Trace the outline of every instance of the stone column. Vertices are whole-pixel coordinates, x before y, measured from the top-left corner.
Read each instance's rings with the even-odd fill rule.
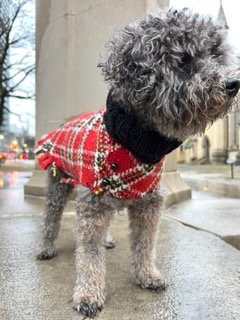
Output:
[[[236,155],[237,160],[237,164],[240,165],[240,113],[238,112],[236,112],[236,147],[238,151]],[[240,103],[240,99],[238,96],[238,100],[237,104],[239,107]]]
[[[231,150],[236,150],[237,146],[236,135],[236,113],[232,113],[228,114],[228,149]]]
[[[94,110],[105,105],[107,89],[99,70],[97,64],[99,60],[99,56],[104,49],[105,42],[109,37],[114,26],[118,26],[145,14],[145,0],[120,1],[112,0],[37,0],[37,37],[36,41],[37,61],[37,99],[36,103],[37,133],[37,138],[52,129],[57,127],[67,118],[71,116],[85,111]]]
[[[155,10],[161,8],[168,8],[169,6],[169,0],[146,0],[146,9],[147,13]]]
[[[109,37],[113,28],[145,15],[147,10],[167,5],[168,1],[152,0],[124,0],[120,1],[112,0],[37,0],[36,48],[37,53],[36,108],[36,138],[52,129],[56,128],[67,118],[86,111],[98,109],[105,105],[107,88],[97,67],[99,56],[104,49],[104,44]],[[46,173],[37,169],[25,187],[25,194],[38,195],[44,195],[46,186],[44,178]],[[165,175],[179,177],[176,171],[175,155],[172,155],[166,166]],[[167,183],[168,179],[163,179]]]
[[[228,129],[228,118],[218,120],[214,125],[213,130],[213,136],[212,153],[211,155],[213,164],[214,163],[221,164],[225,164],[228,157]]]

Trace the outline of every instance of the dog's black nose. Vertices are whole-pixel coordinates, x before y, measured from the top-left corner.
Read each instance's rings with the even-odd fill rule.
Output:
[[[225,85],[226,91],[229,97],[233,97],[237,94],[240,87],[240,81],[238,79],[234,78],[226,78],[225,83]]]

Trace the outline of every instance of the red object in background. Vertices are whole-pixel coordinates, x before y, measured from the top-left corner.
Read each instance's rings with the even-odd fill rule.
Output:
[[[19,159],[23,160],[27,160],[29,157],[28,153],[24,152],[19,155]]]

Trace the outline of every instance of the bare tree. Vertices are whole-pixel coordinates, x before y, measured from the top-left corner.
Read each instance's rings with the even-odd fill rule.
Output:
[[[4,110],[10,112],[7,101],[8,102],[10,98],[27,99],[32,99],[34,96],[34,91],[28,83],[29,77],[33,76],[35,69],[33,54],[34,56],[34,35],[33,14],[29,10],[29,5],[33,0],[2,0],[0,6],[0,127],[3,121],[3,116]]]

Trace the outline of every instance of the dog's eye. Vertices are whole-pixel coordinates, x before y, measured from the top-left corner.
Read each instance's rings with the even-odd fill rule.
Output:
[[[146,76],[152,73],[151,70],[143,70],[142,73],[143,76]]]
[[[222,54],[221,49],[221,39],[219,39],[221,38],[217,39],[212,43],[211,50],[211,55],[217,57],[221,55]]]
[[[190,54],[186,53],[184,53],[181,58],[181,62],[179,63],[179,67],[181,68],[185,68],[183,67],[186,66],[190,64],[192,62],[193,58]]]

